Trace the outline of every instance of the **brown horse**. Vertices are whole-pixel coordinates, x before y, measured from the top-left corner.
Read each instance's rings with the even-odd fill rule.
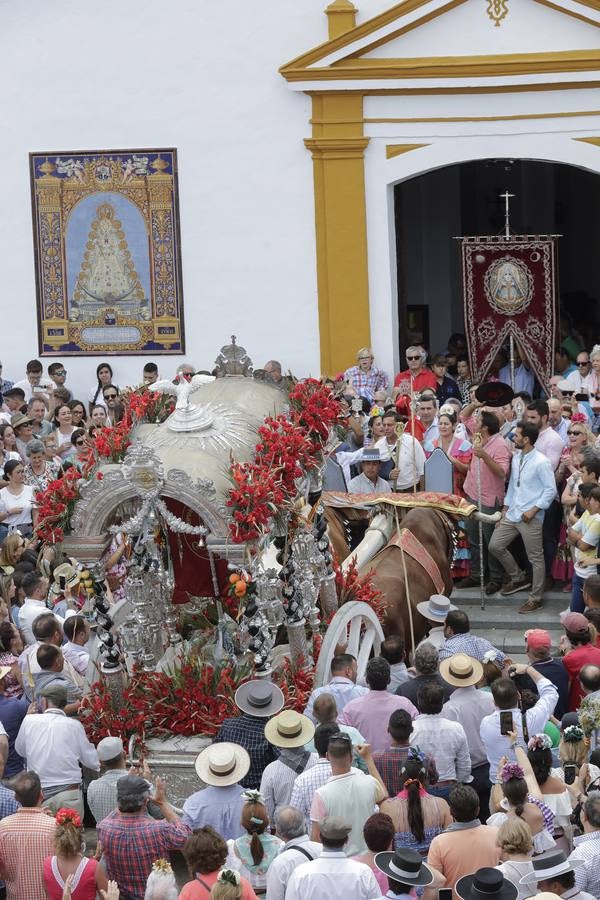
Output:
[[[411,633],[408,603],[411,607],[415,645],[425,636],[429,629],[427,621],[416,609],[417,604],[428,599],[434,593],[440,592],[432,576],[423,565],[401,549],[393,539],[364,566],[363,571],[373,573],[373,585],[382,592],[388,603],[388,609],[384,624],[385,634],[398,634],[404,636],[407,647],[411,646]],[[454,545],[453,541],[454,527],[451,517],[440,511],[430,508],[411,508],[402,520],[402,528],[407,529],[414,535],[437,565],[444,586],[443,593],[449,596],[452,591],[451,566]],[[403,569],[402,554],[405,562],[406,578]]]

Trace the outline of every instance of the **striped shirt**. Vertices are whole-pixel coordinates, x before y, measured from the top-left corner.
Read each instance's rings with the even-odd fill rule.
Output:
[[[303,770],[299,773],[295,770],[302,761],[303,747],[298,751],[282,750],[279,759],[269,764],[265,769],[261,778],[260,789],[270,821],[272,822],[280,809],[288,805],[297,776],[314,767],[317,758],[316,754],[310,754],[306,760]],[[289,761],[295,768],[290,767],[285,760]]]

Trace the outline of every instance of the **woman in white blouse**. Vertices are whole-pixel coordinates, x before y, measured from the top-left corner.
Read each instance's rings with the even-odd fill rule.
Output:
[[[71,436],[75,430],[72,421],[72,413],[69,405],[65,403],[58,406],[54,412],[53,422],[58,443],[57,454],[63,459],[71,453],[73,449],[71,441]]]
[[[0,543],[2,543],[10,531],[17,530],[25,537],[31,536],[34,523],[34,488],[24,484],[24,466],[21,460],[8,460],[5,465],[4,470],[8,485],[0,491]]]

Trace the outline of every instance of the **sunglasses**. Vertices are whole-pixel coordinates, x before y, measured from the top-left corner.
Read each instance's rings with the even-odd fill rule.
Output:
[[[77,440],[76,442],[76,446],[80,447],[85,445],[85,441],[83,440]]]
[[[572,435],[581,435],[585,433],[581,431],[569,430],[568,429],[567,433],[569,436]]]
[[[576,365],[578,367],[583,367],[589,365],[589,361],[585,362],[577,362]]]
[[[417,361],[421,359],[421,356],[408,356],[405,358],[409,361]]]
[[[346,744],[350,744],[353,742],[349,734],[343,733],[339,733],[331,736],[328,743],[330,743],[333,741],[338,741],[348,743]]]
[[[117,394],[115,393],[113,394],[104,394],[104,398],[108,400],[111,399],[115,399],[117,398]]]
[[[62,369],[60,370],[56,370],[54,374],[60,376],[64,376],[67,374],[67,370],[66,369]]]

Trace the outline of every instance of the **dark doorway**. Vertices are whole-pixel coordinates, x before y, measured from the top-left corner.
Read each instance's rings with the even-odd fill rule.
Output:
[[[406,346],[421,339],[414,326],[415,318],[407,315],[409,308],[426,306],[429,329],[429,351],[442,351],[451,332],[464,331],[461,269],[459,246],[454,236],[503,233],[504,225],[504,201],[498,196],[507,190],[515,196],[511,203],[511,232],[518,233],[564,235],[558,240],[559,282],[561,313],[565,325],[569,316],[589,348],[595,343],[600,327],[600,267],[598,260],[600,245],[600,176],[568,165],[526,160],[488,159],[445,167],[400,183],[395,188],[395,210],[399,311],[399,342],[402,355]]]

